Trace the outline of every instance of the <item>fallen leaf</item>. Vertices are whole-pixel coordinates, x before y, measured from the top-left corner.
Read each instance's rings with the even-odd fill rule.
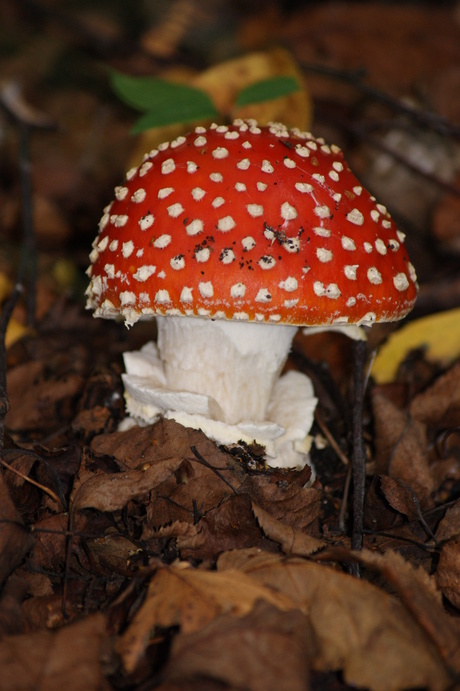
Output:
[[[449,539],[442,546],[436,573],[438,585],[446,598],[451,602],[454,607],[460,608],[460,534]]]
[[[265,535],[272,540],[280,543],[282,549],[285,554],[294,554],[302,556],[306,556],[312,554],[320,549],[325,545],[324,541],[318,539],[273,517],[254,503],[252,503],[252,509],[259,524]],[[245,546],[238,545],[240,548]]]
[[[186,684],[190,679],[203,677],[217,680],[233,689],[250,689],[254,691],[278,691],[283,688],[292,691],[307,691],[309,687],[309,676],[311,661],[314,651],[308,619],[298,610],[284,612],[265,602],[259,601],[247,615],[239,619],[225,613],[217,617],[202,629],[188,634],[179,634],[173,641],[170,659],[164,673],[165,680],[180,680]]]
[[[23,524],[22,519],[11,499],[7,486],[2,476],[0,476],[0,586],[8,576],[22,560],[26,554],[31,548],[33,543],[33,539],[30,533]]]
[[[3,691],[18,691],[18,689],[36,689],[42,691],[60,691],[64,688],[68,691],[85,691],[89,689],[104,691],[110,688],[104,677],[101,667],[102,646],[106,634],[104,617],[100,614],[95,614],[52,633],[45,631],[28,635],[9,636],[0,641],[0,686]]]
[[[126,670],[130,673],[134,670],[145,651],[151,632],[158,628],[180,626],[182,633],[191,633],[201,629],[223,612],[229,613],[236,618],[248,615],[258,600],[263,600],[284,611],[295,608],[292,601],[286,596],[236,570],[228,570],[224,572],[215,572],[193,569],[184,562],[170,567],[160,567],[150,582],[145,601],[120,639],[117,644],[117,650],[121,657]]]
[[[453,366],[437,379],[428,389],[414,397],[410,406],[410,412],[416,419],[430,426],[444,429],[460,426],[460,362]],[[458,317],[460,325],[460,309]],[[460,335],[456,337],[460,340]]]
[[[414,490],[419,501],[425,500],[431,493],[433,489],[433,479],[429,467],[427,447],[426,430],[423,424],[395,406],[377,387],[373,392],[372,401],[375,420],[375,461],[377,470],[381,475],[386,475],[403,480]]]
[[[393,382],[396,378],[398,367],[411,350],[422,349],[428,359],[444,365],[456,359],[460,354],[460,307],[449,311],[438,313],[409,322],[389,336],[385,344],[381,346],[372,364],[371,374],[378,384]]]
[[[295,557],[289,558],[271,554],[245,550],[227,553],[219,557],[218,572],[236,568],[267,586],[277,590],[289,598],[307,615],[312,628],[317,652],[313,660],[314,669],[319,671],[342,670],[347,684],[365,687],[377,691],[388,691],[418,686],[440,691],[448,687],[449,678],[435,648],[399,600],[366,581],[360,580],[327,566]]]

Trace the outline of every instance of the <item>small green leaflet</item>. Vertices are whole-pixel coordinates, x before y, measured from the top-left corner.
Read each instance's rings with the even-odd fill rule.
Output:
[[[203,91],[186,85],[173,83],[159,78],[147,77],[131,77],[112,71],[111,76],[112,88],[122,101],[134,108],[141,111],[146,111],[133,127],[133,133],[138,133],[146,129],[181,122],[186,122],[211,118],[218,118],[219,114],[208,95]]]
[[[300,86],[296,78],[287,76],[278,76],[256,82],[242,89],[237,97],[235,105],[239,107],[269,100],[284,96],[299,90]]]
[[[187,85],[174,83],[160,78],[150,77],[132,77],[113,71],[111,75],[111,84],[114,91],[120,99],[128,105],[144,113],[131,130],[134,134],[150,128],[178,123],[211,119],[220,120],[221,116],[207,94],[199,89]],[[293,77],[279,76],[257,82],[245,88],[239,93],[235,106],[241,106],[261,102],[289,94],[299,89],[299,82]]]

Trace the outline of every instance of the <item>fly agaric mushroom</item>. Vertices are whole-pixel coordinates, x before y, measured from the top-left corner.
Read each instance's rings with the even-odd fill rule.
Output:
[[[158,351],[150,345],[137,356],[124,358],[129,372],[124,377],[128,412],[147,421],[159,412],[172,411],[188,424],[195,414],[200,422],[213,420],[214,437],[225,443],[227,426],[236,426],[238,438],[264,431],[267,439],[286,438],[286,428],[298,405],[296,389],[305,404],[312,386],[304,375],[288,372],[289,380],[278,379],[298,326],[333,328],[402,319],[412,308],[417,294],[416,276],[404,246],[404,236],[395,226],[387,210],[365,191],[348,167],[339,148],[296,129],[290,130],[278,123],[260,127],[254,120],[236,121],[229,126],[196,127],[194,131],[150,152],[139,167],[128,171],[125,183],[115,189],[115,199],[105,210],[90,258],[88,304],[96,317],[123,318],[128,327],[141,318],[157,317]],[[289,453],[280,463],[293,465]],[[294,445],[303,439],[293,434]]]

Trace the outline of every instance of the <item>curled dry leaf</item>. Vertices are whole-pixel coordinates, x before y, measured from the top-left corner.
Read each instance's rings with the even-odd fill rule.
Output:
[[[460,362],[450,368],[446,373],[441,376],[425,391],[414,398],[410,407],[412,415],[421,421],[431,426],[445,428],[460,426]]]
[[[132,673],[143,655],[152,631],[157,627],[165,628],[179,625],[183,633],[191,633],[201,629],[223,612],[239,617],[245,616],[251,611],[258,600],[264,600],[280,610],[285,611],[296,608],[293,602],[286,596],[236,570],[228,570],[222,573],[192,569],[185,562],[173,566],[160,568],[151,580],[145,601],[118,642],[117,650],[121,657],[126,670]]]
[[[403,480],[413,488],[419,500],[428,496],[433,491],[433,481],[428,462],[426,430],[423,424],[398,408],[377,388],[373,393],[372,401],[375,420],[376,440],[376,464],[378,472]]]
[[[306,556],[312,554],[320,549],[325,545],[324,541],[312,536],[277,519],[262,509],[256,504],[252,502],[252,510],[261,528],[266,536],[272,540],[280,543],[282,549],[285,554],[296,554],[302,556]]]
[[[12,501],[6,484],[2,476],[0,476],[0,586],[8,576],[20,563],[33,544],[32,536],[24,526],[21,516]]]
[[[434,646],[401,602],[373,585],[323,565],[296,558],[287,559],[277,555],[252,551],[236,551],[222,555],[218,562],[218,571],[237,568],[263,584],[279,591],[292,600],[308,617],[313,631],[317,652],[313,661],[314,669],[319,671],[342,670],[347,683],[368,688],[374,691],[386,691],[419,686],[441,691],[448,686],[449,676]],[[347,551],[341,550],[343,560]]]
[[[222,614],[200,630],[187,634],[180,634],[174,639],[170,658],[164,674],[166,680],[177,680],[187,684],[192,677],[215,679],[236,689],[250,689],[254,691],[278,691],[282,688],[291,691],[306,691],[309,687],[310,661],[314,654],[310,627],[307,619],[299,610],[281,611],[267,602],[259,601],[247,615],[239,619],[227,613]]]

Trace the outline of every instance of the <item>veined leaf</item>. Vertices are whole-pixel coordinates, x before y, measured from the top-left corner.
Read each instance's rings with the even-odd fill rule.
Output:
[[[199,89],[189,86],[151,77],[131,77],[112,71],[111,78],[111,83],[115,92],[125,103],[138,110],[146,112],[135,125],[133,131],[138,132],[148,128],[189,121],[218,117],[218,112],[208,95]]]
[[[248,86],[241,90],[236,100],[235,105],[239,107],[269,100],[284,96],[299,90],[300,86],[296,78],[289,76],[276,76],[255,83]]]

